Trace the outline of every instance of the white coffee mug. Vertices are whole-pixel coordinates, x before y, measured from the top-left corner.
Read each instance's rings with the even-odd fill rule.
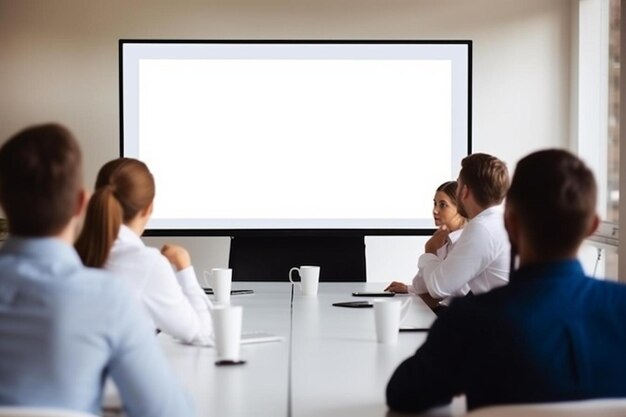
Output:
[[[215,340],[215,344],[218,360],[227,360],[238,361],[240,348],[243,306],[219,305],[214,307],[211,314],[213,322]]]
[[[401,318],[401,314],[403,303],[397,300],[374,300],[374,313],[376,333],[378,343],[389,344],[397,343]]]
[[[291,283],[300,285],[301,290],[303,295],[316,295],[318,290],[320,267],[318,266],[300,266],[291,268],[289,272],[289,279]],[[301,278],[301,282],[297,282],[292,279],[292,271],[298,271]]]
[[[205,283],[213,289],[214,298],[217,303],[226,304],[230,303],[230,299],[232,284],[232,269],[226,268],[213,268],[210,272],[204,271],[204,275]]]

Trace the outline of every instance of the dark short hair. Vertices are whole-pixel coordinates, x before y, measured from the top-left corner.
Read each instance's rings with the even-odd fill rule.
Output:
[[[505,163],[496,157],[482,153],[478,153],[467,156],[463,159],[461,164],[462,166],[459,177],[463,184],[469,187],[477,203],[484,207],[496,205],[501,203],[506,195],[509,185],[509,176],[507,167]]]
[[[61,232],[71,219],[74,213],[78,196],[82,186],[82,158],[78,143],[69,130],[59,124],[46,124],[31,127],[21,131],[9,139],[0,149],[0,202],[6,214],[11,234],[22,236],[50,236]]]
[[[511,205],[532,245],[540,253],[551,255],[561,254],[577,248],[586,236],[596,212],[597,189],[593,173],[578,157],[564,150],[551,149],[536,152],[524,157],[517,165],[507,197],[507,204]]]

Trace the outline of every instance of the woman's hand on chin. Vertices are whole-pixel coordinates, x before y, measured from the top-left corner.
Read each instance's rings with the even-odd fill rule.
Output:
[[[448,238],[449,231],[446,225],[442,225],[432,236],[425,244],[425,252],[437,255],[436,254],[439,249],[444,246]]]

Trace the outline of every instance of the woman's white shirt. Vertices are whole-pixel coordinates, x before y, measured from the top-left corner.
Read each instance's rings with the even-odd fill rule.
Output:
[[[449,233],[446,243],[438,250],[436,256],[441,260],[445,259],[456,243],[464,230],[462,228]],[[408,292],[416,295],[426,293],[428,293],[428,289],[424,281],[423,270],[418,265],[418,270],[412,281],[412,285],[408,285]],[[466,295],[470,290],[469,286],[466,285],[451,295],[451,297],[461,297]],[[444,304],[448,303],[444,300]]]
[[[210,313],[211,304],[198,282],[192,265],[176,273],[167,259],[155,248],[147,247],[136,233],[126,226],[122,224],[104,268],[114,273],[126,282],[134,295],[146,309],[155,327],[186,343],[201,344],[212,344],[212,325]]]

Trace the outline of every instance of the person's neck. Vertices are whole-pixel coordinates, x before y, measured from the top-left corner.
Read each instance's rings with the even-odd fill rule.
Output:
[[[147,221],[145,221],[140,217],[138,216],[126,223],[125,224],[126,226],[139,236],[142,236],[143,232],[144,232]]]
[[[452,224],[450,224],[446,225],[449,231],[449,232],[453,232],[457,231],[461,229],[465,226],[466,222],[464,219],[462,219]]]
[[[73,220],[65,226],[65,227],[62,231],[57,234],[50,237],[58,239],[64,243],[69,244],[67,245],[73,246],[75,239],[76,241],[77,221]]]
[[[488,206],[484,207],[480,206],[477,204],[469,204],[465,207],[466,213],[467,211],[468,219],[470,220],[474,218],[484,211],[494,206]]]

